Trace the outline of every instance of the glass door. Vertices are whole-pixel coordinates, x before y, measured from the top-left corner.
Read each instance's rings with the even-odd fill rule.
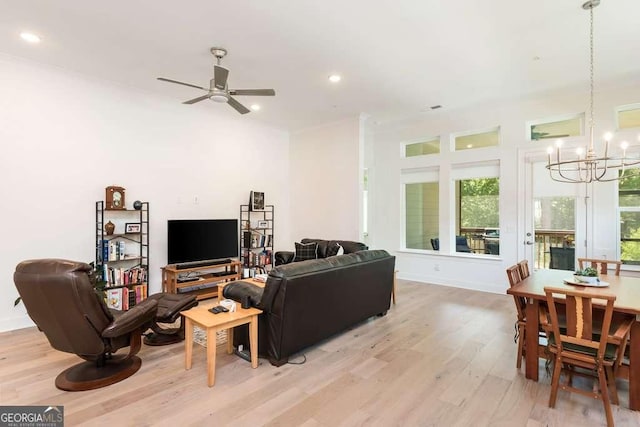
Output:
[[[546,166],[546,162],[538,159],[531,159],[526,162],[526,178],[528,191],[525,200],[525,236],[524,240],[526,257],[534,269],[550,269],[575,270],[576,248],[576,242],[584,239],[583,233],[577,232],[579,224],[583,222],[578,220],[580,213],[586,211],[577,205],[579,187],[577,184],[557,183],[550,179]]]

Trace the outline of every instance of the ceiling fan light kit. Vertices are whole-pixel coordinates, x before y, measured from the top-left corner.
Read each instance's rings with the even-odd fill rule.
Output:
[[[183,102],[183,104],[193,104],[208,99],[220,103],[227,103],[233,108],[241,114],[245,114],[251,111],[231,96],[233,95],[242,96],[275,96],[275,91],[272,89],[228,89],[228,80],[229,70],[221,66],[221,60],[227,55],[227,50],[220,47],[213,47],[209,50],[216,59],[216,65],[214,65],[214,77],[210,80],[209,89],[200,86],[175,80],[159,77],[158,80],[190,87],[206,91],[207,94]]]

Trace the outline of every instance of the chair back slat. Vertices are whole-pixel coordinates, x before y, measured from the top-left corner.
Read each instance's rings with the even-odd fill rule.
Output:
[[[522,280],[519,271],[518,265],[514,265],[506,269],[510,287],[517,285]],[[514,295],[514,300],[517,310],[519,320],[525,320],[525,315],[526,307],[527,303],[526,298],[517,296]]]
[[[604,259],[584,258],[578,258],[578,263],[579,269],[583,269],[587,267],[591,267],[596,269],[600,274],[608,274],[609,265],[611,265],[614,270],[614,274],[619,277],[622,261]]]
[[[566,296],[567,318],[568,318],[567,327],[567,336],[589,339],[592,339],[592,327],[593,323],[592,314],[592,304],[590,299],[577,296]]]
[[[524,259],[526,260],[522,260],[517,264],[519,269],[521,279],[523,280],[528,277],[529,277],[530,273],[528,265],[528,260]]]
[[[512,287],[519,283],[522,279],[518,265],[514,265],[506,269],[507,274],[510,286],[511,287]]]

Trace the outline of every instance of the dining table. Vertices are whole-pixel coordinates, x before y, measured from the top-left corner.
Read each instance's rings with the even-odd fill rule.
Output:
[[[636,316],[631,328],[629,346],[629,364],[621,367],[618,371],[618,376],[629,380],[629,408],[633,410],[640,410],[640,277],[605,275],[599,275],[600,283],[609,285],[598,287],[589,287],[568,283],[574,281],[573,272],[566,270],[540,269],[532,272],[531,275],[507,290],[507,294],[525,298],[527,302],[526,307],[526,331],[536,331],[536,333],[525,333],[525,349],[536,349],[536,351],[525,351],[525,374],[528,379],[538,381],[539,367],[538,335],[539,327],[539,318],[538,313],[540,303],[546,302],[544,287],[551,287],[565,289],[587,289],[597,294],[611,294],[617,297],[614,303],[614,316],[622,314]]]

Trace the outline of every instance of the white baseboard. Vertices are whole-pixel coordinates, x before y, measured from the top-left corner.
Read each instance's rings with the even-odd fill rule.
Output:
[[[460,288],[491,293],[498,294],[507,294],[503,284],[492,284],[476,282],[468,282],[457,280],[449,280],[445,281],[439,280],[435,280],[427,276],[418,274],[403,274],[400,270],[397,275],[397,278],[400,279],[436,285]]]
[[[24,314],[23,316],[18,316],[7,319],[0,320],[0,332],[4,332],[9,331],[31,327],[36,326],[28,315]]]

